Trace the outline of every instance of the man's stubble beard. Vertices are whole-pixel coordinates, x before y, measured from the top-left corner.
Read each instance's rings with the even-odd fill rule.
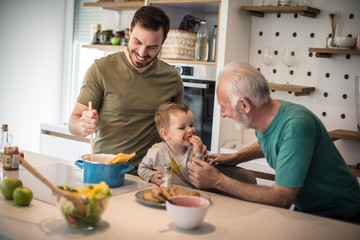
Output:
[[[143,68],[154,62],[154,61],[157,57],[159,54],[161,50],[161,47],[158,53],[148,62],[145,64],[138,65],[136,62],[135,60],[134,62],[132,55],[133,57],[132,52],[134,55],[138,55],[136,51],[134,50],[130,50],[129,45],[127,47],[127,52],[128,50],[129,57],[134,67],[135,66],[137,68]]]

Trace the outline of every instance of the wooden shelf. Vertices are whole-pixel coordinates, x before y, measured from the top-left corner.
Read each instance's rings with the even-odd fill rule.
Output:
[[[216,66],[216,62],[210,62],[200,61],[190,60],[174,59],[164,58],[162,58],[160,59],[168,63],[178,63],[193,64],[210,65]]]
[[[329,48],[309,48],[308,52],[316,52],[315,56],[318,58],[331,58],[332,54],[349,54],[356,55],[360,54],[360,50],[352,49],[347,49]]]
[[[90,44],[88,45],[84,45],[81,47],[85,48],[89,48],[101,50],[108,51],[123,51],[127,49],[127,46],[116,45],[112,45],[96,44]]]
[[[101,50],[106,51],[123,51],[127,49],[127,46],[113,45],[94,44],[87,44],[89,45],[85,45],[81,46],[84,48],[88,48]],[[216,62],[212,62],[196,61],[190,60],[174,59],[170,59],[160,58],[163,60],[169,63],[181,63],[192,64],[211,65],[215,65],[216,67]]]
[[[315,91],[315,87],[302,86],[287,84],[281,84],[269,83],[269,86],[271,90],[276,90],[283,91],[294,92],[294,95],[297,96],[305,96],[310,95],[311,92]]]
[[[103,2],[97,1],[99,2],[88,2],[83,4],[84,7],[88,7],[105,9],[118,11],[123,10],[132,10],[137,9],[145,5],[144,2],[145,1],[140,1],[122,2]]]
[[[336,130],[330,131],[329,134],[333,141],[335,141],[341,139],[349,140],[360,141],[360,135],[359,133],[355,131],[351,131],[347,130],[338,129]]]
[[[264,17],[265,12],[266,13],[298,13],[302,16],[306,17],[315,18],[317,14],[318,14],[320,13],[320,9],[313,8],[308,6],[243,6],[242,5],[241,10],[246,11],[248,15],[259,17]]]

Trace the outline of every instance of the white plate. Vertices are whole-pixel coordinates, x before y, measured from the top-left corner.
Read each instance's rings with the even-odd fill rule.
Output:
[[[138,191],[135,195],[137,201],[147,206],[154,207],[165,208],[165,203],[156,203],[147,201],[143,199],[143,194],[147,193],[152,191],[152,188],[148,189],[146,189]],[[206,192],[200,191],[199,190],[190,188],[182,187],[183,188],[189,191],[193,191],[195,190],[199,192],[200,193],[200,197],[204,198],[210,201],[211,203],[210,197]]]

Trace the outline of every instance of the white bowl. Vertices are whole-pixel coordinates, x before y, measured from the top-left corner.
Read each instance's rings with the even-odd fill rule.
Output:
[[[335,37],[334,40],[335,45],[340,48],[351,48],[355,47],[356,43],[356,40],[358,39],[351,37]]]
[[[210,205],[210,201],[206,199],[201,197],[189,196],[174,196],[176,197],[171,197],[171,201],[175,203],[175,205],[167,201],[166,204],[166,208],[170,217],[172,221],[175,226],[181,229],[188,230],[193,229],[199,226],[202,222],[205,216]]]

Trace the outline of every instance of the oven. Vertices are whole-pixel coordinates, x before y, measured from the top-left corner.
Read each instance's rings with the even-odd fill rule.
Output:
[[[183,80],[184,90],[184,104],[188,105],[192,111],[194,115],[194,123],[196,131],[196,135],[200,137],[209,150],[211,147],[212,127],[214,107],[215,84],[216,80],[216,66],[210,65],[184,64],[182,63],[180,64],[172,64],[177,70],[180,74]]]

